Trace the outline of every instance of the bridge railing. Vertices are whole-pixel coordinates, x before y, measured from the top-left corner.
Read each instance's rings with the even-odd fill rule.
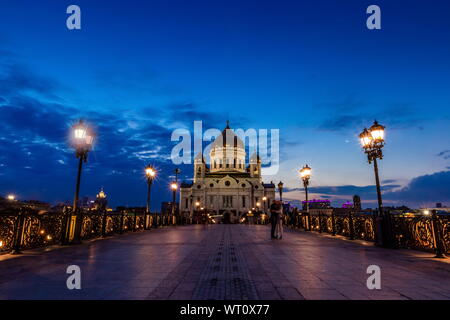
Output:
[[[62,212],[41,212],[27,208],[15,209],[0,212],[0,254],[15,252],[19,252],[23,250],[37,248],[61,243],[63,238],[63,230],[66,228],[67,216],[72,214],[70,210]],[[182,218],[172,215],[163,215],[154,213],[150,214],[130,212],[98,211],[84,210],[80,213],[82,221],[80,234],[80,238],[84,240],[121,234],[128,232],[135,232],[140,230],[193,223],[192,219],[186,218]]]
[[[429,215],[407,214],[398,214],[386,213],[392,232],[394,247],[446,253],[450,253],[450,215],[433,213]],[[285,220],[286,226],[322,233],[328,233],[332,235],[340,235],[346,237],[351,240],[357,239],[369,241],[375,241],[376,237],[376,213],[372,214],[350,212],[346,213],[322,212],[315,212],[307,214],[305,211],[290,217]]]

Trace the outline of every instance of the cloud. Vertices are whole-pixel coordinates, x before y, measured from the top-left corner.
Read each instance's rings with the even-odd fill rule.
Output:
[[[405,201],[420,203],[421,202],[450,202],[450,171],[442,171],[431,174],[420,176],[412,179],[408,185],[400,190],[389,192],[383,195],[386,199]]]
[[[382,186],[383,200],[388,203],[402,204],[406,204],[417,207],[427,203],[430,204],[437,202],[450,203],[450,171],[442,171],[431,174],[416,177],[411,180],[407,186],[403,187],[397,184],[384,184],[388,182],[393,182],[396,180],[388,180],[384,181]],[[341,186],[327,186],[309,187],[309,192],[323,198],[333,199],[334,202],[340,202],[350,199],[354,195],[359,195],[363,202],[374,202],[377,198],[376,189],[375,185],[362,186],[346,185]],[[303,191],[303,188],[285,188],[285,193],[296,191]]]
[[[447,150],[442,151],[437,154],[438,157],[441,157],[446,160],[450,159],[450,151],[449,149]]]
[[[60,84],[52,80],[35,74],[31,69],[24,65],[16,62],[12,62],[8,61],[0,64],[0,95],[5,96],[17,95],[27,93],[38,94],[48,98],[56,99],[57,97],[54,93],[62,88]]]
[[[122,204],[140,204],[145,195],[145,181],[140,173],[145,164],[151,163],[161,170],[155,185],[164,184],[155,194],[154,203],[159,203],[170,192],[165,186],[169,181],[167,174],[172,173],[174,166],[169,160],[172,146],[171,135],[176,123],[191,129],[194,120],[202,120],[211,125],[225,126],[225,120],[218,114],[201,111],[199,106],[193,102],[175,102],[160,106],[148,107],[149,113],[144,112],[138,107],[112,113],[107,110],[88,111],[73,107],[62,98],[67,90],[56,81],[38,75],[18,61],[11,54],[10,59],[0,59],[0,121],[2,128],[0,135],[0,193],[15,190],[24,197],[50,201],[72,199],[74,174],[76,169],[74,152],[67,143],[70,126],[79,118],[83,118],[94,127],[98,135],[94,149],[89,155],[88,163],[84,167],[82,194],[95,194],[102,185],[110,194],[113,205]],[[181,166],[184,176],[191,176],[191,169],[186,166]]]
[[[371,125],[376,118],[383,124],[392,128],[404,129],[406,128],[411,129],[411,124],[422,130],[423,123],[427,120],[422,116],[418,116],[414,104],[404,102],[375,107],[368,103],[364,103],[360,101],[351,101],[344,100],[343,102],[328,103],[320,106],[327,109],[327,117],[318,125],[318,129],[323,131],[344,132],[357,130],[361,131],[363,128]],[[347,104],[348,108],[344,108]]]
[[[372,199],[376,198],[376,189],[375,185],[362,186],[348,185],[343,185],[339,186],[327,186],[309,187],[308,191],[315,194],[326,195],[337,197],[344,196],[351,197],[354,195],[359,195],[363,199]],[[382,191],[385,192],[401,187],[400,185],[392,184],[382,185]],[[303,191],[303,188],[285,188],[285,192],[298,191]]]
[[[383,184],[391,184],[397,182],[397,180],[395,179],[386,179],[381,182]]]

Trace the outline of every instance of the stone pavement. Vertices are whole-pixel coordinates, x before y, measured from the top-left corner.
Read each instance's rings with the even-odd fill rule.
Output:
[[[52,248],[28,251],[19,256],[0,256],[0,299],[450,299],[450,259],[442,260],[432,258],[433,254],[407,250],[391,250],[374,247],[371,243],[356,242],[324,235],[287,230],[283,240],[269,240],[269,227],[257,225],[191,225],[146,231],[86,242],[78,246]],[[82,290],[67,290],[66,285],[66,268],[70,265],[77,265],[81,267]],[[369,290],[366,286],[367,275],[366,270],[369,265],[378,265],[381,269],[381,290]]]

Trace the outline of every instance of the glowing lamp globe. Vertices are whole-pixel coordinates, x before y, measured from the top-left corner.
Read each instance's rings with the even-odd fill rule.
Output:
[[[364,148],[368,148],[372,145],[373,139],[372,134],[366,129],[364,129],[362,133],[359,136],[361,143],[363,147]]]
[[[374,123],[370,128],[369,130],[372,138],[374,142],[379,143],[385,142],[384,141],[384,133],[385,127],[377,123],[379,122],[375,121],[374,122]]]
[[[305,165],[300,171],[301,178],[304,179],[309,179],[311,175],[311,168],[307,165]]]

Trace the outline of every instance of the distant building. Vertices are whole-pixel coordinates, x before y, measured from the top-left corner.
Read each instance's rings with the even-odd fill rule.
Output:
[[[96,199],[94,202],[94,209],[96,210],[103,211],[107,209],[107,196],[103,189],[103,187],[100,192],[97,194]]]
[[[449,213],[450,215],[450,207],[446,206],[443,206],[442,203],[436,203],[436,205],[435,207],[423,208],[420,209],[421,212],[426,212],[437,211],[439,213]],[[439,204],[441,206],[436,206]]]
[[[302,204],[303,210],[306,210],[306,203],[308,203],[309,210],[310,209],[330,209],[331,207],[331,205],[330,200],[324,199],[326,200],[318,199],[311,199],[313,200],[308,200],[308,202],[304,201],[302,201]]]
[[[16,209],[25,208],[41,211],[49,211],[51,207],[50,204],[40,201],[36,200],[32,200],[22,201],[15,199],[9,199],[0,197],[0,210]]]
[[[358,212],[362,210],[361,203],[361,199],[359,195],[354,195],[353,198],[353,206],[355,210],[356,211]]]
[[[342,203],[342,208],[354,208],[354,206],[352,202],[348,201],[346,201],[343,205]]]

